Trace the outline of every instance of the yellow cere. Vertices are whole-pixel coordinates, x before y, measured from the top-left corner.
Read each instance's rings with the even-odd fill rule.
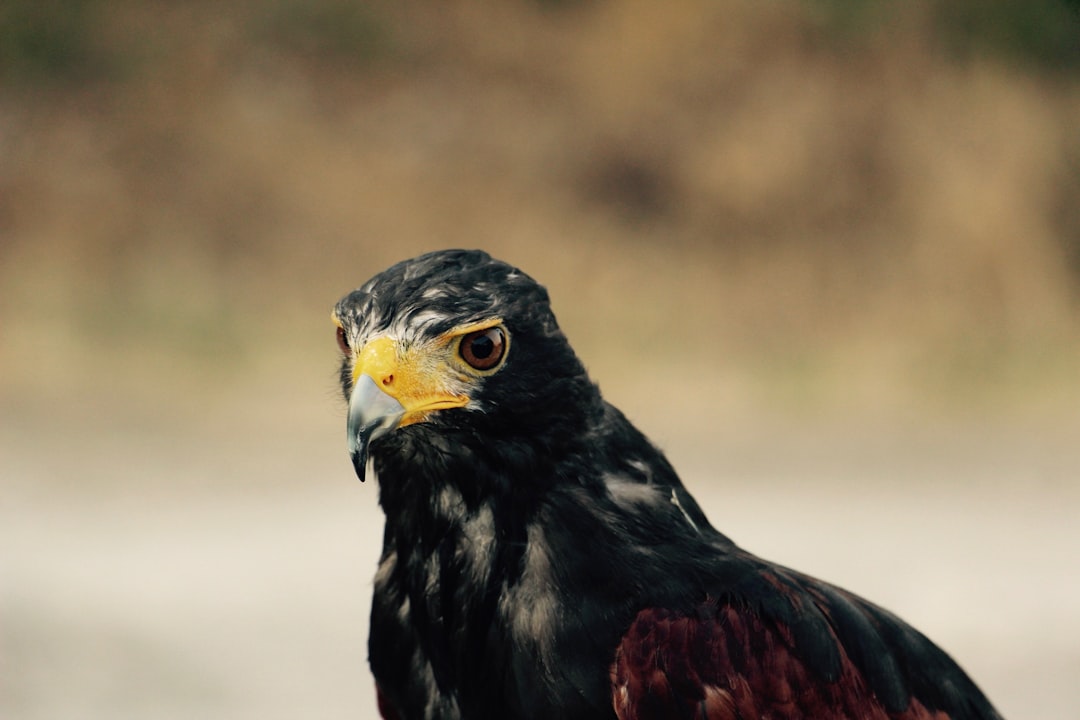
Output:
[[[431,345],[415,346],[402,350],[397,341],[389,337],[383,336],[371,340],[361,349],[352,372],[354,383],[362,373],[370,376],[384,392],[399,401],[406,410],[406,414],[399,425],[404,426],[423,419],[429,411],[465,406],[469,401],[468,396],[450,391],[446,386],[447,367],[443,353],[433,352]]]

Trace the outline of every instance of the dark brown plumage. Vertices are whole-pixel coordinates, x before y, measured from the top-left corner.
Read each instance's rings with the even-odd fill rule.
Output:
[[[349,447],[359,476],[376,475],[386,520],[383,549],[375,578],[369,649],[384,718],[457,718],[795,719],[994,720],[1000,716],[963,671],[933,643],[890,613],[845,591],[756,557],[714,529],[665,458],[619,411],[604,401],[558,327],[543,288],[521,272],[480,252],[444,251],[397,264],[341,300],[335,310],[342,360],[342,389],[349,403]]]

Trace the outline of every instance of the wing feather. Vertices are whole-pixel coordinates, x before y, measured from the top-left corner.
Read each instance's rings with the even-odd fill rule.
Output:
[[[748,720],[752,718],[838,720],[857,717],[863,720],[964,720],[999,717],[971,681],[941,650],[888,613],[832,587],[778,568],[768,573],[769,592],[750,601],[745,598],[710,599],[688,613],[653,607],[640,611],[618,646],[611,669],[613,707],[619,720],[659,720],[681,718],[700,720]],[[917,664],[922,661],[935,669],[935,678],[920,676]],[[939,688],[956,687],[954,696],[945,696]]]

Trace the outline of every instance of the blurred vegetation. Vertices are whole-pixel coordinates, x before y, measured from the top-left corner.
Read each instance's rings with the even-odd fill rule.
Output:
[[[802,405],[854,393],[852,404],[954,397],[966,405],[987,392],[1038,404],[1076,391],[1080,338],[1080,17],[1076,2],[1000,0],[721,2],[454,2],[10,0],[0,7],[0,329],[7,388],[55,390],[74,349],[94,372],[156,391],[161,377],[238,382],[261,363],[324,361],[320,322],[335,298],[390,262],[441,245],[485,246],[548,283],[572,338],[600,376],[619,382],[627,354],[644,358],[659,335],[694,339],[680,360],[709,374],[718,389],[746,385]]]
[[[389,27],[369,4],[361,3],[347,3],[334,0],[318,0],[312,3],[299,0],[279,0],[255,6],[254,16],[248,22],[253,29],[253,40],[275,49],[301,57],[335,64],[339,70],[362,70],[365,64],[388,53],[391,46]]]
[[[5,82],[36,83],[79,82],[103,76],[110,61],[105,50],[96,45],[99,4],[93,0],[15,0],[0,6],[0,76]]]
[[[1076,0],[927,0],[915,3],[897,3],[886,0],[803,0],[803,7],[790,3],[786,11],[805,14],[808,22],[821,18],[832,33],[826,40],[835,43],[863,39],[876,32],[886,32],[902,18],[921,17],[930,40],[959,59],[987,56],[1028,63],[1050,72],[1071,72],[1080,67],[1080,3]],[[116,0],[8,0],[0,10],[0,65],[7,83],[80,82],[112,77],[133,60],[140,38],[122,35],[125,20],[153,11],[157,3]],[[211,21],[227,18],[240,29],[239,46],[249,52],[253,46],[308,59],[334,63],[338,71],[362,70],[370,60],[393,53],[392,20],[385,2],[349,2],[342,0],[280,0],[215,3],[191,1],[176,4]],[[581,6],[599,3],[532,0],[550,11],[580,12]]]
[[[1044,72],[1072,72],[1080,67],[1080,4],[1075,0],[933,0],[913,3],[897,3],[886,0],[805,0],[811,14],[818,14],[834,34],[832,40],[864,41],[867,35],[887,30],[905,17],[921,16],[929,42],[956,60],[969,61],[980,56],[1025,64]]]
[[[1031,63],[1050,72],[1073,72],[1080,68],[1080,4],[1075,0],[1032,0],[1026,3],[1015,0],[962,0],[958,2],[937,2],[935,8],[935,23],[948,49],[957,55],[966,58],[976,54],[984,54]]]

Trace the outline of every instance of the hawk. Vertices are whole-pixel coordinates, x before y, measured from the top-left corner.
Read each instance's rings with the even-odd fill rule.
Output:
[[[480,251],[438,251],[393,265],[342,299],[333,312],[342,359],[341,385],[348,404],[347,443],[358,477],[375,476],[386,523],[375,583],[368,649],[381,713],[387,720],[502,718],[751,720],[756,719],[989,720],[1001,716],[950,656],[895,615],[838,587],[759,558],[714,529],[667,459],[620,411],[605,401],[556,323],[546,290],[525,273]]]

